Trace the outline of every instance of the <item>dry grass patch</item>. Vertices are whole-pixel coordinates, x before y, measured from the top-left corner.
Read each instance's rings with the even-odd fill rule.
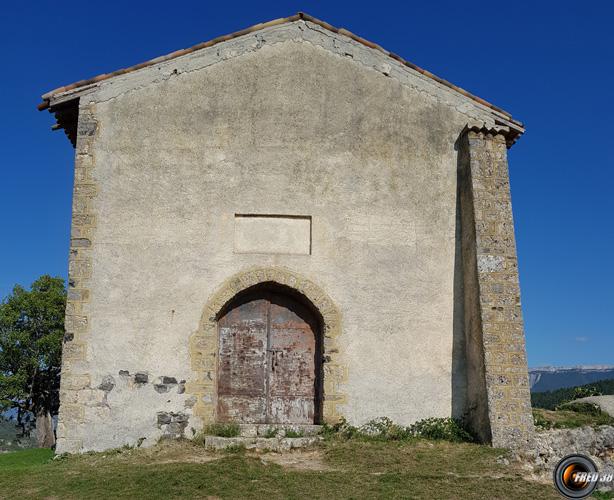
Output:
[[[335,469],[329,463],[325,461],[324,452],[321,448],[316,449],[294,450],[282,453],[250,454],[250,456],[258,456],[264,465],[273,464],[279,465],[285,468],[300,470],[317,471],[329,471]]]
[[[0,498],[66,498],[70,499],[131,498],[157,499],[180,498],[254,498],[289,499],[402,498],[474,499],[493,498],[558,498],[552,486],[526,481],[521,470],[499,464],[496,458],[503,452],[485,446],[416,440],[394,442],[330,439],[317,448],[280,453],[239,453],[209,452],[194,443],[184,441],[163,443],[150,449],[133,449],[73,456],[53,461],[50,450],[33,450],[0,456]]]

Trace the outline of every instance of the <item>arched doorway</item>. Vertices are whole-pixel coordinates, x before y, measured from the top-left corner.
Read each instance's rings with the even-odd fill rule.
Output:
[[[322,319],[313,306],[304,296],[287,287],[272,283],[263,283],[247,289],[239,294],[225,306],[218,316],[218,333],[217,420],[247,423],[296,424],[310,424],[319,423],[321,419],[322,371]]]

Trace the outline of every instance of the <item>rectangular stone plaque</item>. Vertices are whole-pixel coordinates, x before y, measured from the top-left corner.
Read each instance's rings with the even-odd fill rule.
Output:
[[[311,254],[311,216],[277,215],[235,214],[234,249],[235,253],[263,253],[286,254],[300,254],[307,255]]]

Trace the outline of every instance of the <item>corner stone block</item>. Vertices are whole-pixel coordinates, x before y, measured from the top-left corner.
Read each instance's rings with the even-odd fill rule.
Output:
[[[83,447],[82,440],[76,439],[58,438],[56,449],[56,454],[71,453],[76,453],[80,451]]]
[[[81,375],[69,373],[63,375],[61,380],[62,390],[79,390],[89,388],[91,383],[90,376],[86,374]]]

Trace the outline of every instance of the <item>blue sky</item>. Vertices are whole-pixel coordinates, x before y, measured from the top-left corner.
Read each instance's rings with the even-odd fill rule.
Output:
[[[527,125],[527,132],[512,149],[509,156],[529,361],[530,365],[614,364],[614,260],[614,140],[612,130],[614,75],[614,2],[518,1],[510,4],[475,2],[343,2],[339,1],[271,2],[117,2],[109,0],[104,2],[5,2],[0,10],[2,60],[0,86],[3,110],[0,131],[2,177],[0,184],[0,297],[8,294],[15,283],[28,284],[43,272],[66,277],[70,216],[73,150],[62,132],[51,132],[52,116],[35,110],[41,94],[58,86],[130,65],[261,22],[303,11],[360,35],[503,108]]]

